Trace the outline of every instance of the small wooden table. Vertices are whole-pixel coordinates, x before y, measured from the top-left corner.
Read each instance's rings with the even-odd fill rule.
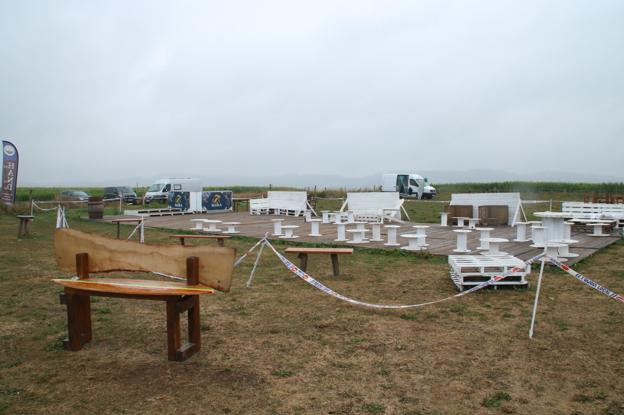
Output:
[[[29,236],[28,226],[30,222],[30,221],[34,220],[34,216],[30,215],[16,215],[16,217],[20,220],[17,237],[19,238]]]
[[[285,250],[286,253],[297,253],[300,260],[300,269],[306,272],[307,264],[307,259],[309,254],[329,254],[331,257],[333,272],[333,276],[339,276],[339,270],[338,255],[345,254],[353,254],[353,248],[317,248],[295,247],[290,247]]]
[[[120,224],[123,223],[137,223],[137,224],[141,223],[144,219],[143,217],[138,217],[140,218],[122,218],[114,219],[111,221],[117,224],[117,231],[116,235],[117,239],[120,239]]]
[[[185,244],[185,239],[216,239],[218,246],[224,246],[224,240],[230,238],[230,236],[222,235],[190,235],[178,234],[176,235],[170,235],[171,238],[177,238],[180,240],[180,244],[184,246]]]

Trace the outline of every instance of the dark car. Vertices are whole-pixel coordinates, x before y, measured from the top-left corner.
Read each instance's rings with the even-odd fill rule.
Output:
[[[88,201],[89,195],[83,191],[77,190],[65,190],[61,192],[59,196],[59,200],[64,201]]]
[[[104,192],[103,199],[111,199],[122,198],[123,202],[128,203],[135,204],[139,204],[139,199],[134,191],[130,187],[126,186],[113,186],[104,188]]]

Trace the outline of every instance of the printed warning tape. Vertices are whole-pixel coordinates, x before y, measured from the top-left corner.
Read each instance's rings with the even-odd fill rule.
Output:
[[[503,279],[512,274],[522,270],[525,267],[515,267],[505,273],[493,277],[489,280],[482,283],[470,289],[442,299],[417,304],[405,305],[390,305],[369,303],[353,299],[338,293],[323,284],[302,270],[277,251],[267,239],[264,243],[273,251],[283,264],[289,270],[309,284],[325,293],[345,302],[365,307],[380,309],[405,309],[421,307],[439,303],[463,296],[470,293],[477,291]],[[525,266],[533,263],[545,255],[544,252],[524,262]]]
[[[590,279],[570,268],[570,267],[551,257],[548,257],[551,263],[583,283],[600,292],[608,297],[620,302],[624,303],[624,297],[604,287]]]

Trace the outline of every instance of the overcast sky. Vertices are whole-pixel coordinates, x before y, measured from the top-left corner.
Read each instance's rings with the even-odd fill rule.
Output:
[[[20,182],[91,182],[106,178],[187,176],[201,174],[243,175],[336,174],[348,176],[369,175],[380,171],[491,168],[516,172],[553,170],[624,176],[624,1],[335,1],[92,1],[6,1],[0,2],[0,138],[12,141],[20,152]]]

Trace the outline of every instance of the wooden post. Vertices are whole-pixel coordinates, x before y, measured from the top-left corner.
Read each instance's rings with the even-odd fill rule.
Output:
[[[298,256],[300,259],[300,269],[304,271],[306,271],[307,267],[307,264],[308,254],[304,253],[299,253]]]
[[[173,297],[172,299],[166,301],[167,327],[168,360],[173,361],[177,361],[177,352],[180,347],[180,322],[179,313],[176,307],[176,303],[179,301],[180,297]]]
[[[61,300],[67,305],[68,328],[68,339],[64,341],[64,348],[73,351],[80,350],[84,344],[89,342],[92,338],[91,303],[89,295],[82,295],[70,292],[65,288],[65,293]],[[79,279],[89,279],[88,253],[80,253],[76,255],[76,273]]]
[[[218,238],[217,241],[218,246],[223,247],[224,245],[224,239],[222,238]]]
[[[330,254],[332,263],[333,272],[334,276],[339,276],[339,268],[338,255],[336,254]]]

